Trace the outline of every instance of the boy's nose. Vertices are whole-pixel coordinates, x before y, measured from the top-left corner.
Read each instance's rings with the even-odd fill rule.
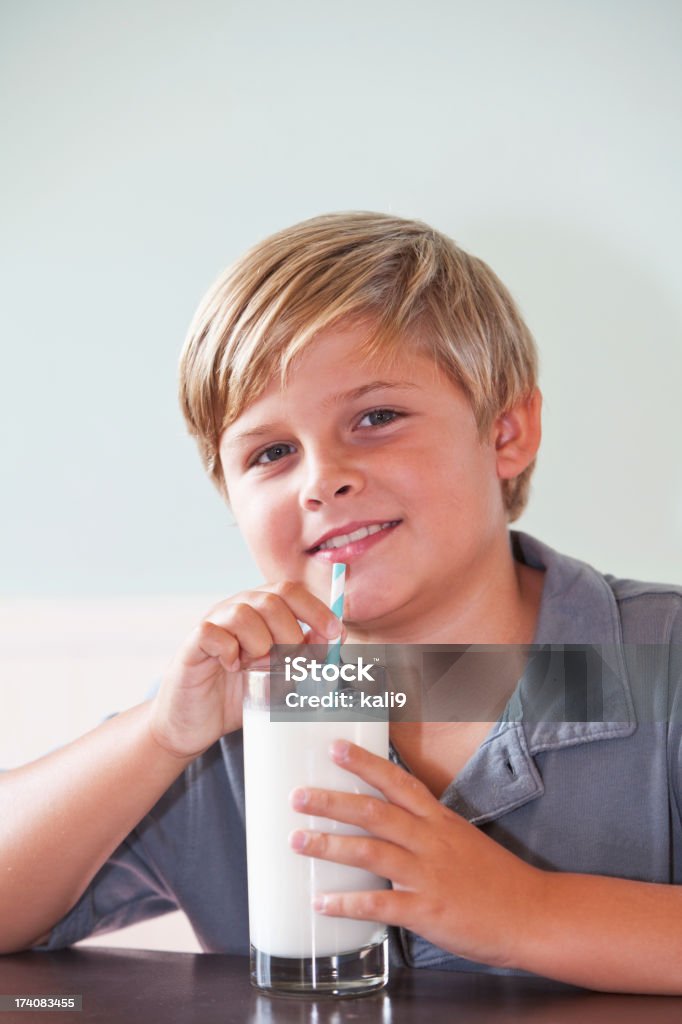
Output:
[[[301,490],[300,497],[300,502],[303,508],[311,510],[339,499],[360,493],[364,486],[364,479],[362,474],[357,470],[348,466],[332,466],[327,464],[310,472],[309,476]]]

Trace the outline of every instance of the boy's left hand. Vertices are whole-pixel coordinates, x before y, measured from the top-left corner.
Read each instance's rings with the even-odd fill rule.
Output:
[[[325,894],[314,906],[326,915],[369,920],[407,928],[441,948],[468,959],[497,966],[517,966],[522,932],[532,927],[532,913],[539,908],[544,872],[525,863],[437,800],[422,782],[397,766],[353,744],[339,741],[332,745],[332,759],[385,795],[386,801],[374,797],[313,788],[293,791],[292,807],[305,813],[360,826],[370,836],[340,836],[297,829],[290,837],[292,847],[305,855],[363,868],[392,881],[393,889]],[[298,848],[304,836],[305,846]]]

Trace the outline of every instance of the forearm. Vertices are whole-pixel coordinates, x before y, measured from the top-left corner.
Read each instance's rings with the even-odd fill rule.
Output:
[[[193,759],[173,757],[156,743],[149,728],[149,703],[144,703],[118,715],[61,750],[0,776],[0,946],[0,954],[27,947],[44,934],[74,905],[100,866]]]
[[[518,949],[513,961],[513,966],[570,983],[604,991],[682,995],[682,887],[633,881],[608,877],[543,871],[538,873],[538,892],[518,937]]]

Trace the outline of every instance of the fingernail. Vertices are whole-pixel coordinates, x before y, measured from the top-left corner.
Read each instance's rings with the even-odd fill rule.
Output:
[[[325,635],[330,639],[336,639],[340,637],[342,626],[341,621],[335,618],[333,621],[329,622],[325,629]]]
[[[330,747],[330,753],[332,758],[335,762],[340,763],[347,761],[349,757],[350,747],[349,743],[345,740],[335,740]]]
[[[327,898],[325,895],[316,895],[313,900],[313,910],[320,912],[324,912],[326,908]]]
[[[296,851],[300,851],[304,850],[308,843],[308,834],[302,831],[294,831],[289,838],[289,842],[292,849]]]
[[[233,673],[240,671],[240,659],[238,658],[229,666],[228,671]]]
[[[309,803],[309,791],[306,789],[295,789],[291,795],[291,804],[294,809],[302,809]]]

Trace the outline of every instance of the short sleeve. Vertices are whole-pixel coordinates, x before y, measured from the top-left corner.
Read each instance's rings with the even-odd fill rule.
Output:
[[[93,935],[103,934],[177,910],[177,903],[153,867],[140,839],[139,825],[118,847],[96,874],[78,901],[64,917],[54,925],[46,942],[32,948],[47,951],[66,947]],[[148,700],[157,692],[160,682],[157,678],[143,699]],[[111,712],[102,721],[115,717],[118,712]]]
[[[136,834],[132,832],[98,871],[76,904],[52,929],[47,942],[33,948],[40,950],[53,950],[71,945],[87,937],[112,931],[176,910],[178,904],[146,859]]]
[[[682,601],[678,601],[678,613],[674,619],[669,650],[668,690],[669,696],[668,745],[668,761],[673,855],[674,859],[673,872],[675,882],[682,885]]]

